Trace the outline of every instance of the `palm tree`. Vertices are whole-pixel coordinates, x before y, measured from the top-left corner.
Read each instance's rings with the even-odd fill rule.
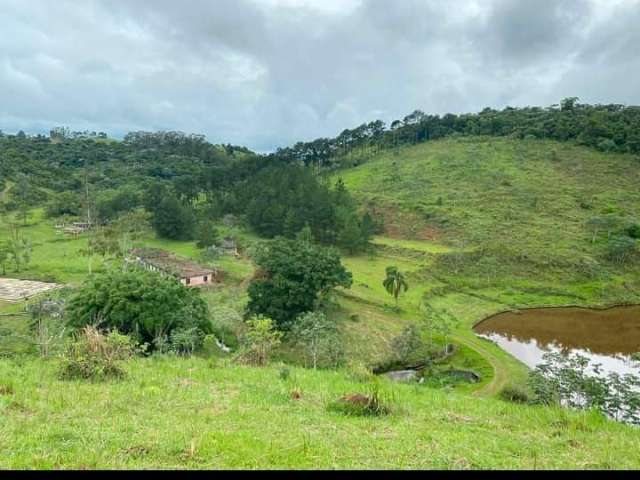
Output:
[[[394,266],[390,266],[386,268],[386,277],[383,284],[387,292],[394,297],[397,309],[398,305],[398,298],[402,290],[407,291],[409,287],[404,277],[404,274],[398,270],[398,268]]]

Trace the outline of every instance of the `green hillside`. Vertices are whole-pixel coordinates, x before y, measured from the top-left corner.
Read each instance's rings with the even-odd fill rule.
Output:
[[[378,153],[360,166],[331,171],[332,182],[342,178],[362,210],[384,218],[385,231],[373,237],[368,251],[342,255],[342,262],[354,276],[351,289],[339,289],[326,313],[338,323],[345,350],[345,364],[336,370],[315,371],[298,367],[303,363],[286,346],[275,354],[271,367],[257,368],[236,365],[230,358],[155,355],[126,362],[126,379],[104,383],[58,380],[58,360],[24,355],[32,346],[0,358],[0,468],[178,468],[634,468],[640,445],[636,428],[617,424],[595,413],[575,412],[554,407],[524,406],[500,400],[498,394],[508,384],[523,385],[528,369],[493,343],[475,336],[471,327],[491,314],[509,309],[545,305],[602,305],[640,302],[640,260],[632,226],[640,222],[640,163],[634,155],[603,153],[568,143],[500,138],[450,138]],[[425,307],[430,314],[448,314],[457,320],[447,340],[459,346],[446,367],[473,371],[482,378],[478,383],[451,385],[399,385],[363,372],[390,357],[393,339],[409,324],[422,324]],[[34,244],[31,262],[20,272],[9,271],[7,276],[57,281],[77,287],[88,275],[88,258],[79,254],[87,245],[86,233],[76,239],[59,236],[41,204],[30,210],[24,225],[16,210],[0,217],[0,242],[9,238],[11,222]],[[224,282],[202,291],[215,324],[218,312],[227,309],[242,315],[255,269],[249,253],[238,258],[226,256],[215,261],[225,272]],[[348,393],[367,393],[378,388],[391,409],[389,416],[359,418],[328,411],[327,404]],[[197,260],[200,254],[195,241],[161,239],[149,230],[136,243],[163,248]],[[29,336],[19,304],[0,304],[0,332],[14,331],[21,342]],[[410,289],[399,298],[399,310],[381,283],[390,264],[405,272]],[[244,222],[229,228],[220,216],[210,218],[221,235],[231,234],[248,245],[264,240]],[[92,265],[94,273],[104,272],[105,266],[97,256]],[[286,361],[290,376],[281,375]]]
[[[627,232],[631,225],[640,223],[640,159],[631,155],[607,154],[565,143],[487,138],[464,138],[442,140],[383,154],[358,167],[341,171],[337,174],[364,205],[373,205],[384,213],[387,236],[398,239],[434,241],[451,247],[453,251],[441,253],[429,272],[477,288],[506,288],[521,295],[539,289],[578,301],[604,303],[636,299],[640,292],[640,264],[634,255],[616,257],[615,242],[629,239]],[[405,243],[405,248],[421,250],[419,242]]]

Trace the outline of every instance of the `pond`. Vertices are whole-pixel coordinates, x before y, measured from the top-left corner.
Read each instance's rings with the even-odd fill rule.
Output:
[[[566,353],[578,353],[589,358],[592,363],[601,363],[603,372],[638,373],[638,363],[631,360],[631,355],[640,351],[640,305],[635,306],[620,306],[601,310],[575,307],[531,309],[501,313],[488,318],[476,325],[473,330],[480,336],[495,342],[503,349],[531,368],[541,363],[544,353],[551,351]]]

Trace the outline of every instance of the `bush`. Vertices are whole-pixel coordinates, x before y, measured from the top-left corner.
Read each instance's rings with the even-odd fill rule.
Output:
[[[268,364],[272,351],[280,345],[283,334],[275,329],[272,319],[260,316],[255,316],[247,322],[248,328],[243,337],[241,351],[238,357],[239,361],[245,363],[261,366]]]
[[[362,363],[356,362],[350,364],[348,368],[347,377],[354,382],[365,383],[373,381],[375,378],[375,376],[369,367]]]
[[[197,289],[188,289],[173,278],[161,276],[155,273],[137,270],[129,271],[114,271],[91,279],[84,284],[70,301],[67,308],[68,322],[73,328],[81,328],[88,325],[97,325],[101,328],[118,330],[121,334],[130,335],[139,343],[149,343],[156,349],[158,340],[164,336],[171,342],[174,330],[198,329],[203,336],[212,332],[208,308]]]
[[[607,259],[616,263],[623,264],[632,258],[637,252],[636,241],[632,238],[624,236],[611,237],[607,245],[606,254]]]
[[[209,334],[204,337],[202,344],[202,349],[205,354],[210,357],[222,357],[227,353],[220,347],[218,338],[213,334]]]
[[[4,382],[0,382],[0,396],[6,396],[13,395],[15,392],[14,388],[13,383]]]
[[[291,372],[289,368],[285,367],[281,367],[279,371],[279,378],[284,381],[288,380],[290,378]]]
[[[529,393],[526,389],[521,386],[515,385],[506,385],[501,391],[499,395],[501,399],[511,402],[524,404],[530,402],[531,400]]]
[[[406,327],[401,334],[393,339],[391,343],[392,354],[394,359],[400,362],[407,362],[424,346],[421,337],[420,331],[414,323]]]
[[[626,232],[626,234],[630,237],[634,239],[640,239],[640,224],[636,223],[627,227]]]
[[[86,326],[73,342],[69,344],[62,357],[60,373],[60,378],[65,380],[82,379],[96,381],[101,381],[111,378],[123,378],[126,374],[119,363],[134,356],[136,352],[136,346],[131,338],[114,331],[104,334],[92,326]]]
[[[633,374],[620,375],[614,372],[602,376],[601,364],[591,364],[588,358],[579,354],[565,355],[553,352],[548,352],[543,357],[543,363],[537,366],[530,374],[529,385],[534,394],[534,402],[542,404],[559,404],[566,407],[581,410],[596,410],[616,420],[632,424],[640,425],[640,376]]]
[[[181,328],[173,330],[170,337],[170,342],[172,351],[178,354],[187,355],[191,355],[203,346],[204,335],[201,330],[195,327],[191,327],[189,328]]]

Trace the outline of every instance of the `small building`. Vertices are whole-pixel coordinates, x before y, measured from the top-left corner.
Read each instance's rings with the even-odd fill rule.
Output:
[[[86,231],[87,230],[78,227],[72,226],[68,227],[66,227],[62,230],[65,234],[74,236],[78,236]]]
[[[222,241],[219,247],[223,254],[228,255],[239,256],[239,251],[238,253],[237,245],[233,237],[225,237]]]
[[[91,224],[87,222],[74,222],[72,223],[73,227],[75,227],[83,230],[87,230],[91,228]]]
[[[185,286],[192,287],[206,285],[219,281],[221,273],[217,268],[202,266],[186,258],[180,257],[164,250],[149,248],[138,248],[131,251],[130,256],[127,260],[131,263],[134,263],[147,270],[156,272],[162,275],[175,277]]]
[[[56,232],[74,236],[78,236],[83,233],[91,229],[92,224],[85,222],[74,222],[68,226],[64,222],[55,225]]]

